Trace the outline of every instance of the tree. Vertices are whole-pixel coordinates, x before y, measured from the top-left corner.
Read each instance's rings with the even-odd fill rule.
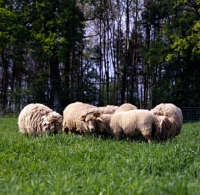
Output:
[[[51,95],[52,96],[53,108],[54,109],[59,111],[62,110],[62,104],[61,100],[62,94],[62,81],[60,71],[60,67],[61,65],[65,67],[65,73],[69,75],[70,57],[70,52],[72,52],[73,45],[76,44],[76,41],[80,41],[83,31],[81,31],[83,18],[76,5],[74,1],[68,1],[65,0],[61,1],[48,2],[40,1],[31,3],[30,10],[33,15],[29,18],[32,20],[32,35],[35,40],[37,44],[41,46],[46,56],[46,60],[49,65],[50,71]],[[69,81],[65,79],[64,83],[67,85]]]
[[[171,72],[171,77],[175,80],[172,84],[172,89],[173,99],[172,101],[178,105],[182,106],[186,105],[193,106],[198,106],[200,97],[197,89],[200,87],[200,83],[198,81],[200,74],[200,67],[198,66],[199,62],[199,51],[198,47],[199,43],[199,29],[198,27],[200,16],[199,12],[200,4],[198,1],[181,1],[175,5],[174,14],[176,17],[176,19],[166,24],[165,28],[165,32],[170,44],[171,51],[166,58],[168,63],[172,64],[176,63],[177,69],[173,72]]]
[[[0,1],[0,24],[1,22],[0,31],[0,54],[1,52],[0,61],[0,66],[2,74],[0,84],[0,102],[2,105],[4,110],[4,108],[9,105],[7,103],[11,101],[9,96],[8,95],[8,90],[10,87],[12,91],[13,89],[13,83],[10,79],[12,74],[12,78],[14,79],[19,76],[17,72],[19,69],[19,65],[20,67],[19,61],[24,61],[23,54],[24,54],[24,50],[23,46],[28,39],[29,38],[29,34],[25,27],[23,25],[23,19],[22,15],[19,10],[15,10],[12,3],[11,3],[7,1]],[[13,72],[9,71],[12,70],[12,65],[13,67]]]

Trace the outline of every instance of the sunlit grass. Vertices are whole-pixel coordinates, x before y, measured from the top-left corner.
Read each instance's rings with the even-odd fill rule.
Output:
[[[61,134],[53,136],[35,137],[20,135],[17,125],[17,118],[0,118],[0,194],[27,194],[31,195],[42,194],[54,195],[75,194],[100,194],[115,195],[128,194],[132,195],[143,194],[158,195],[171,194],[176,195],[192,194],[197,195],[200,190],[200,151],[199,147],[200,139],[200,123],[187,123],[183,125],[182,133],[174,139],[163,143],[157,142],[150,145],[146,142],[141,140],[135,141],[118,141],[114,139],[106,139],[90,136],[80,137],[76,135],[71,135]]]

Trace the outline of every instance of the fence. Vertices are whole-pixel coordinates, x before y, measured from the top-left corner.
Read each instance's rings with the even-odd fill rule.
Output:
[[[181,107],[181,110],[183,114],[183,122],[195,122],[199,121],[200,123],[200,107]]]
[[[183,114],[183,122],[195,122],[199,121],[200,123],[200,107],[180,107],[181,110]],[[0,116],[9,115],[15,115],[15,116],[19,114],[20,111],[18,110],[14,110],[10,108],[5,108],[7,109],[0,109]],[[149,109],[150,111],[150,108]]]

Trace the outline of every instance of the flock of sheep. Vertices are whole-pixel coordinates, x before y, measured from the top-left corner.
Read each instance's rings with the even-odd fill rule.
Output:
[[[123,104],[119,106],[108,105],[104,107],[98,107],[88,104],[80,102],[76,102],[68,105],[63,112],[63,116],[44,105],[39,103],[26,105],[20,113],[18,119],[18,124],[21,134],[37,135],[42,136],[40,135],[64,132],[69,134],[74,133],[83,135],[86,134],[92,134],[116,137],[119,140],[123,138],[128,139],[134,138],[142,135],[150,144],[154,139],[165,140],[174,137],[180,134],[182,126],[183,116],[180,108],[170,103],[162,103],[158,105],[153,109],[150,110],[140,109],[133,105],[128,103]]]

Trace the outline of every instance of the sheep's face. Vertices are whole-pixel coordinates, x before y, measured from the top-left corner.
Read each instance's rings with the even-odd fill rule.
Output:
[[[98,117],[96,118],[97,126],[97,132],[106,132],[108,128],[107,129],[107,124],[104,118],[100,117]]]
[[[96,124],[95,123],[96,117],[95,117],[91,114],[87,115],[86,116],[82,118],[82,120],[86,129],[90,132],[94,132],[95,130],[95,126]]]
[[[85,128],[90,132],[95,132],[96,124],[96,119],[98,115],[99,117],[100,113],[98,112],[99,113],[93,112],[95,113],[91,113],[83,115],[82,115],[81,119],[84,124]]]
[[[158,132],[159,137],[161,137],[165,136],[165,135],[169,130],[170,132],[171,126],[171,124],[168,118],[165,116],[156,115],[157,118],[159,122],[159,134]]]
[[[50,123],[45,116],[43,116],[41,121],[40,124],[40,128],[42,131],[43,132],[49,132],[50,130]]]
[[[112,129],[110,126],[110,122],[111,120],[112,114],[103,114],[99,116],[99,118],[98,116],[96,120],[98,125],[97,128],[96,132],[99,133],[107,134],[111,135],[113,134]]]
[[[60,118],[52,118],[54,117],[50,118],[49,122],[50,124],[50,131],[55,133],[62,132],[62,119]]]

